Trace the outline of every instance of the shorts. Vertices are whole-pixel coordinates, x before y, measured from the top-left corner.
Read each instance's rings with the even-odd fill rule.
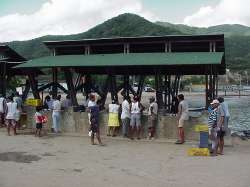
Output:
[[[178,122],[178,127],[180,128],[184,127],[185,121],[184,119],[179,119]]]
[[[38,129],[42,129],[42,123],[36,123],[36,128]]]
[[[130,126],[133,128],[135,127],[139,128],[141,125],[141,114],[131,114]]]
[[[16,121],[13,119],[6,119],[6,121],[5,119],[6,125],[9,129],[11,127],[15,128],[16,126]]]
[[[225,131],[224,131],[220,129],[217,133],[217,137],[219,138],[223,138],[225,135]]]

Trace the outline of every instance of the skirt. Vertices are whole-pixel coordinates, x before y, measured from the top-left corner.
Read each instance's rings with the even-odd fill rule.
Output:
[[[111,127],[119,127],[120,126],[118,117],[118,113],[109,113],[108,126]]]

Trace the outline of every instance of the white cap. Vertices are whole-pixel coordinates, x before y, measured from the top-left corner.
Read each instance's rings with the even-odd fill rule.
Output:
[[[213,103],[209,103],[212,105],[213,104],[219,104],[220,102],[216,99],[215,99],[211,102]]]

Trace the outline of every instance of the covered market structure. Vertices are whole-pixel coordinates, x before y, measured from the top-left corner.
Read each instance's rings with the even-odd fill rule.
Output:
[[[204,75],[206,82],[206,90],[205,94],[206,104],[211,100],[217,96],[218,84],[218,75],[225,73],[225,58],[224,35],[176,35],[172,36],[157,36],[107,38],[61,41],[45,41],[44,43],[50,50],[52,55],[31,60],[15,67],[28,72],[30,84],[35,98],[40,98],[39,92],[51,87],[53,97],[57,96],[59,88],[70,95],[74,106],[79,106],[76,95],[78,91],[84,90],[86,97],[92,91],[97,92],[101,97],[102,104],[104,105],[109,91],[113,100],[118,100],[118,92],[122,91],[123,94],[127,95],[132,94],[141,97],[146,76],[154,76],[157,101],[160,107],[170,111],[173,99],[178,93],[179,89],[179,83],[181,75]],[[31,72],[36,68],[40,69],[45,68],[51,68],[52,72],[52,82],[39,87],[36,78],[37,74]],[[106,75],[105,83],[101,86],[97,87],[93,84],[92,80],[94,75]],[[63,71],[68,90],[58,84],[58,73]],[[134,90],[130,80],[130,76],[137,76],[138,80],[138,89]],[[117,80],[117,76],[122,77],[122,82]]]

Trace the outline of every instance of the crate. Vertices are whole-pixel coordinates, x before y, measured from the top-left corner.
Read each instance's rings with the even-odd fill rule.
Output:
[[[26,105],[37,107],[35,106],[42,106],[42,103],[41,99],[27,99],[25,102]]]
[[[188,149],[188,152],[187,152],[189,156],[210,156],[210,152],[208,148],[192,148]]]

